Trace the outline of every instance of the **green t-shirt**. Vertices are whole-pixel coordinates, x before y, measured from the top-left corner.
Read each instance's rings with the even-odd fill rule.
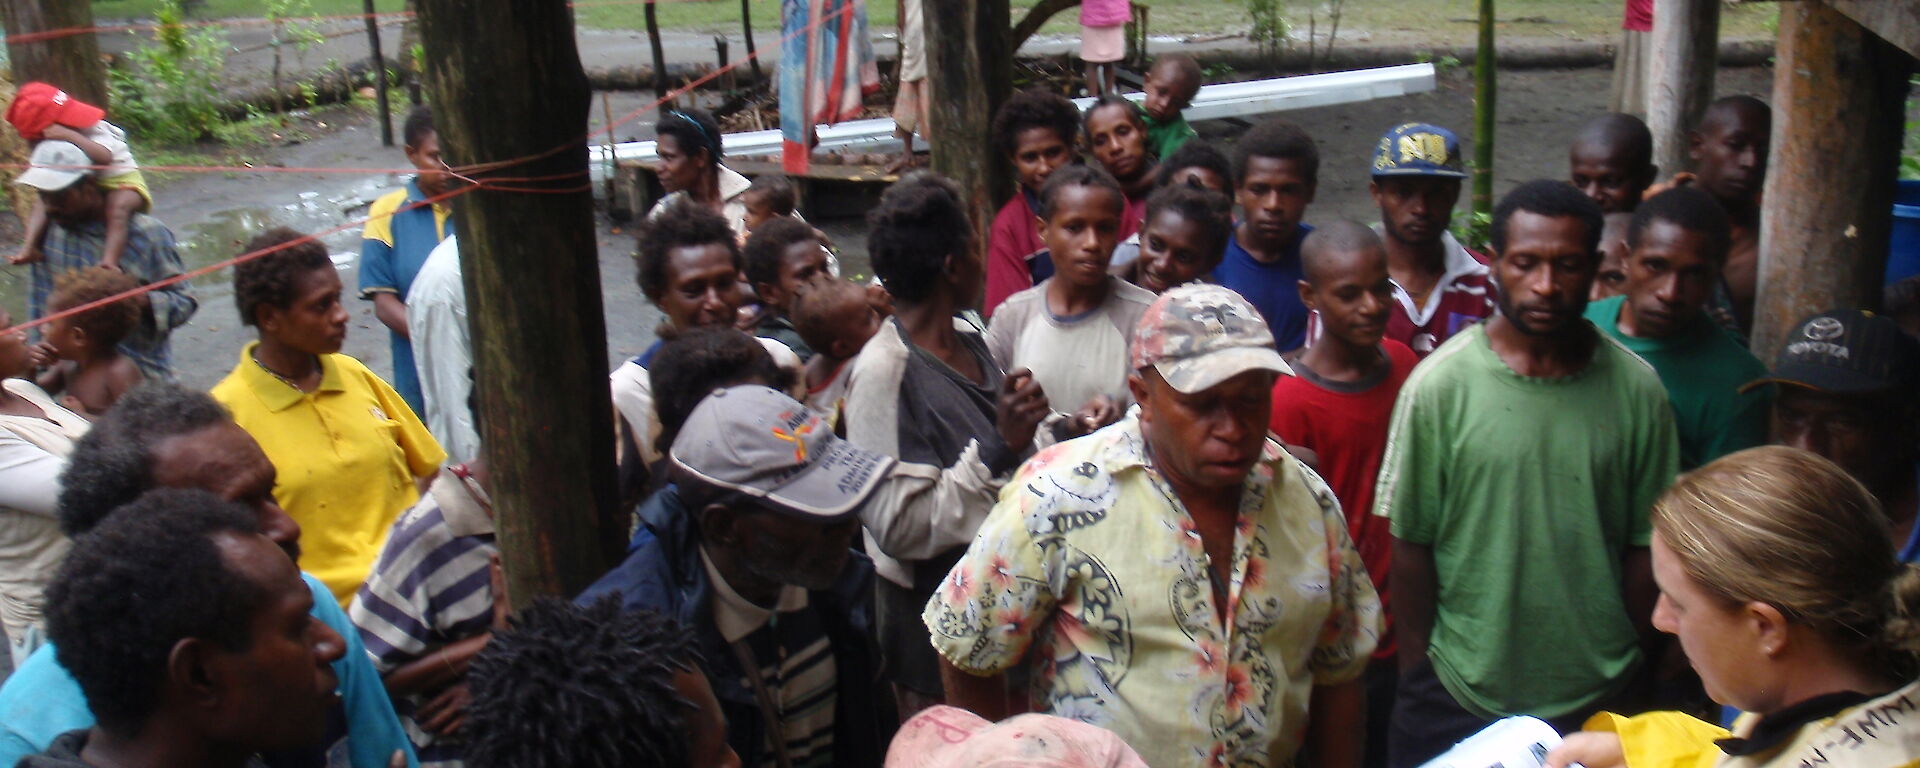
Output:
[[[1678,450],[1673,420],[1658,378],[1646,363],[1603,335],[1592,360],[1581,373],[1555,380],[1517,376],[1492,350],[1483,322],[1456,334],[1422,362],[1405,383],[1396,405],[1377,487],[1375,514],[1389,517],[1394,538],[1431,547],[1437,573],[1437,600],[1428,656],[1441,683],[1464,708],[1488,719],[1517,714],[1556,718],[1590,706],[1623,688],[1642,661],[1623,595],[1623,559],[1629,549],[1650,544],[1649,507],[1676,474]]]
[[[1157,158],[1163,160],[1169,157],[1189,140],[1197,137],[1197,133],[1181,114],[1165,122],[1157,122],[1142,109],[1140,113],[1147,127],[1149,149],[1154,152]]]
[[[1772,391],[1766,386],[1742,393],[1739,387],[1769,374],[1765,366],[1737,340],[1707,317],[1702,317],[1681,335],[1671,338],[1633,338],[1619,330],[1617,320],[1626,297],[1616,296],[1589,305],[1586,317],[1654,367],[1670,398],[1678,430],[1682,471],[1694,469],[1727,454],[1767,443]]]

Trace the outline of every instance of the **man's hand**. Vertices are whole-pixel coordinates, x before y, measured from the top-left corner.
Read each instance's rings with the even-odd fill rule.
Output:
[[[1075,428],[1082,434],[1090,433],[1117,421],[1123,413],[1118,402],[1105,395],[1097,395],[1079,409],[1074,415]]]
[[[15,266],[42,262],[44,258],[44,254],[39,248],[24,244],[19,251],[9,257],[9,263]]]
[[[464,722],[467,708],[471,698],[467,683],[463,681],[448,687],[422,705],[415,713],[415,719],[422,729],[439,736],[448,737],[456,735]]]
[[[1549,752],[1544,761],[1545,768],[1567,768],[1575,764],[1591,768],[1627,768],[1623,747],[1619,734],[1611,732],[1581,731],[1566,736],[1562,744]]]
[[[1007,448],[1017,453],[1022,452],[1032,444],[1038,426],[1050,412],[1046,395],[1029,369],[1022,368],[1006,373],[997,405],[997,430]]]

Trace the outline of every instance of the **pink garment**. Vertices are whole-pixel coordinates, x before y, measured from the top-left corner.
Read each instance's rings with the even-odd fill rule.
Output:
[[[1623,23],[1622,28],[1626,30],[1645,32],[1651,31],[1653,23],[1653,7],[1655,0],[1626,0]]]
[[[1082,0],[1080,22],[1083,27],[1107,27],[1125,24],[1130,18],[1130,0]]]
[[[1141,758],[1118,735],[1092,725],[1052,715],[1024,714],[993,724],[966,710],[948,706],[937,706],[920,712],[901,727],[888,750],[884,768],[1147,768]]]

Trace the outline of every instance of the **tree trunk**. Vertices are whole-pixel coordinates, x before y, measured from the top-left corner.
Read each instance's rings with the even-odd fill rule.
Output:
[[[382,145],[388,147],[395,146],[389,95],[390,81],[381,43],[374,0],[363,0],[365,23],[370,49],[370,55],[373,65],[374,85],[376,93],[376,107],[379,114]],[[277,78],[274,89],[278,90]]]
[[[1493,204],[1493,168],[1495,155],[1497,112],[1497,57],[1495,47],[1495,15],[1494,0],[1479,0],[1477,51],[1474,64],[1475,95],[1474,106],[1475,127],[1471,209],[1475,214],[1491,215]]]
[[[657,99],[665,100],[668,89],[668,82],[662,40],[656,12],[656,0],[648,0],[643,7],[644,24],[648,36],[654,72],[654,87]],[[661,111],[671,108],[672,104],[663,102],[660,106]]]
[[[750,0],[741,0],[741,11],[745,46],[749,59],[751,70],[756,80],[762,77],[762,65],[757,55],[757,48],[753,32],[751,17]]]
[[[522,606],[539,595],[575,595],[615,563],[627,539],[628,525],[616,502],[612,412],[606,376],[606,335],[585,141],[591,91],[576,48],[572,11],[566,4],[547,0],[419,0],[421,37],[428,50],[427,85],[441,144],[452,166],[528,159],[475,175],[482,180],[515,177],[535,180],[498,182],[515,190],[482,189],[454,199],[471,328],[481,435],[488,465],[502,557],[515,606]]]
[[[1649,41],[1652,54],[1648,87],[1648,122],[1654,141],[1654,161],[1662,173],[1670,174],[1691,169],[1688,135],[1704,112],[1713,95],[1719,32],[1720,0],[1660,0],[1654,4],[1654,25]]]
[[[1012,170],[1004,157],[980,137],[989,136],[992,117],[1011,90],[1011,51],[1008,47],[1009,0],[926,0],[923,12],[927,44],[930,114],[923,129],[932,151],[932,169],[956,181],[967,195],[977,243],[982,252],[998,205],[1012,192]]]
[[[1878,309],[1891,227],[1891,210],[1902,137],[1908,78],[1915,61],[1821,1],[1804,0],[1780,5],[1778,62],[1774,68],[1772,152],[1763,195],[1759,279],[1750,349],[1764,361],[1771,362],[1794,324],[1817,312],[1841,308]]]
[[[95,34],[82,33],[24,42],[7,42],[7,50],[15,83],[42,81],[56,85],[78,99],[105,109],[110,108],[106,69]],[[0,0],[0,20],[9,36],[94,26],[91,3],[80,0]]]

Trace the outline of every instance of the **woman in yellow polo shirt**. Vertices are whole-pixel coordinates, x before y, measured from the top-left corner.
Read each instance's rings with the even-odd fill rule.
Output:
[[[340,354],[349,315],[341,304],[342,282],[323,245],[309,240],[235,267],[233,294],[243,322],[258,329],[259,341],[246,345],[235,368],[210,392],[258,442],[277,469],[276,500],[302,526],[300,568],[324,582],[344,607],[366,578],[397,516],[418,499],[417,479],[431,477],[445,459],[444,451],[394,389],[355,358]],[[254,238],[245,248],[249,252],[298,240],[303,234],[277,227]]]
[[[1898,562],[1886,518],[1872,494],[1837,465],[1808,452],[1777,445],[1736,452],[1681,477],[1654,505],[1653,571],[1662,593],[1652,618],[1656,628],[1675,635],[1713,700],[1743,710],[1731,733],[1678,712],[1655,712],[1628,718],[1603,712],[1546,757],[1549,768],[1569,768],[1574,762],[1592,768],[1805,768],[1895,768],[1920,764],[1920,620],[1920,567]]]

